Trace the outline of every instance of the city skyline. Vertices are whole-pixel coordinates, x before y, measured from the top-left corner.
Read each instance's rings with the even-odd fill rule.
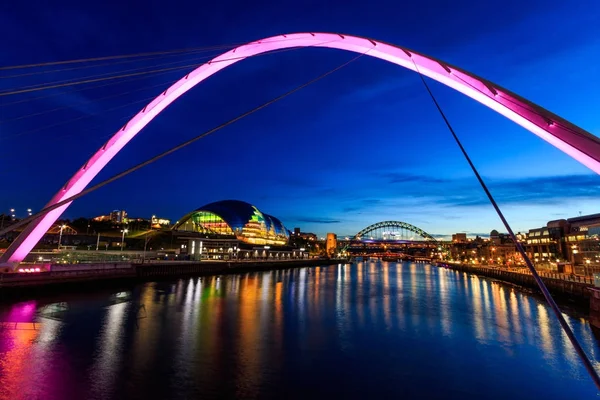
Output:
[[[143,215],[131,214],[126,210],[122,209],[114,209],[98,215],[83,215],[73,218],[62,218],[58,221],[63,221],[67,220],[72,221],[79,219],[102,221],[111,220],[118,224],[123,224],[127,225],[129,222],[121,222],[118,218],[124,218],[129,221],[154,220],[161,221],[160,223],[163,227],[176,225],[180,220],[171,220],[160,215],[142,216]],[[488,231],[474,232],[458,229],[451,233],[426,232],[437,239],[444,240],[451,240],[453,235],[462,233],[466,234],[468,239],[475,239],[478,237],[485,239],[489,239],[491,231],[495,231],[503,235],[508,235],[502,227],[492,227]],[[333,231],[312,231],[305,229],[299,225],[287,225],[282,221],[286,229],[291,233],[298,227],[304,233],[309,233],[317,235],[321,239],[325,239],[328,233],[335,233],[341,239],[353,238],[357,232],[347,234]],[[561,220],[565,220],[582,217],[589,217],[595,215],[600,215],[599,213],[584,216],[581,212],[576,215],[550,219],[539,226],[531,227],[519,231],[515,231],[516,234],[526,234],[531,230],[537,230],[545,227],[547,222]],[[32,213],[32,209],[27,209],[25,215],[20,215],[18,210],[10,209],[15,211],[14,218],[17,220],[25,218]],[[13,215],[9,214],[4,214],[0,212],[0,216],[3,216],[3,225]],[[374,221],[367,225],[361,228],[361,231],[377,223],[384,222],[383,221]],[[113,217],[113,214],[117,214],[122,217]],[[410,223],[407,221],[399,221],[404,222]]]
[[[175,220],[203,204],[222,199],[244,199],[279,217],[290,230],[296,225],[320,235],[332,231],[347,236],[375,222],[388,219],[406,221],[436,235],[466,231],[475,234],[504,229],[471,174],[415,74],[366,57],[297,94],[182,151],[73,204],[64,217],[99,214],[107,209],[140,209],[135,215],[157,214]],[[4,28],[22,32],[7,48],[7,65],[248,41],[272,35],[315,28],[359,34],[407,46],[456,65],[491,80],[555,112],[596,135],[600,134],[600,121],[594,113],[600,103],[595,95],[600,83],[590,79],[598,70],[589,57],[600,49],[599,28],[583,23],[600,15],[600,7],[594,3],[548,7],[547,2],[505,2],[505,9],[495,10],[493,5],[481,5],[472,10],[446,9],[447,19],[413,5],[404,10],[413,19],[409,27],[398,26],[385,14],[376,26],[364,21],[308,16],[282,18],[287,10],[275,8],[261,16],[279,22],[268,27],[242,22],[234,30],[189,28],[185,35],[158,15],[166,9],[146,13],[164,29],[161,37],[144,30],[154,41],[139,41],[139,34],[124,26],[118,34],[104,35],[109,19],[105,13],[94,15],[85,7],[58,17],[98,43],[97,50],[77,45],[76,37],[43,20],[18,25],[18,16],[6,17]],[[600,192],[600,180],[594,173],[511,122],[452,90],[432,82],[431,86],[516,232],[538,227],[550,220],[599,212],[594,202]],[[139,89],[140,83],[149,89],[112,100],[100,100],[113,92],[72,92],[20,106],[6,103],[40,96],[2,97],[2,131],[11,148],[20,150],[30,158],[20,157],[18,150],[2,156],[12,167],[0,172],[10,195],[0,198],[0,213],[21,204],[39,210],[51,196],[121,124],[121,120],[143,107],[142,98],[159,94],[166,76],[117,87],[117,93]],[[218,124],[354,57],[334,50],[304,49],[248,60],[215,76],[170,107],[99,176],[103,179]],[[51,74],[0,80],[1,90],[79,76]],[[497,11],[505,23],[491,28],[488,22],[464,24],[483,12]],[[40,118],[18,118],[31,114],[31,104],[41,111],[67,106],[59,115],[48,113]],[[54,123],[82,117],[79,121],[51,128]],[[365,10],[359,3],[350,3],[348,10]],[[58,42],[62,44],[44,49],[44,40]],[[212,16],[225,15],[224,10],[208,9]],[[52,155],[52,173],[47,173],[48,154]],[[186,72],[176,71],[167,77],[175,80]],[[114,18],[125,18],[128,14],[121,10]],[[104,72],[116,72],[113,65]],[[46,38],[31,42],[34,36]]]

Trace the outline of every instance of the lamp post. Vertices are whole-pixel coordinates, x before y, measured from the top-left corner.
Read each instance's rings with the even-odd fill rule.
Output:
[[[64,225],[61,225],[60,229],[58,245],[58,246],[59,251],[61,247],[61,241],[62,239],[63,229],[67,226],[63,224]]]
[[[589,266],[589,265],[591,262],[592,261],[588,258],[586,258],[585,261],[585,267],[584,272],[585,276],[588,276]]]
[[[575,272],[576,256],[577,253],[578,255],[578,248],[577,244],[573,244],[571,247],[572,250],[571,255],[572,265],[573,273]]]
[[[145,262],[146,253],[148,241],[149,241],[149,237],[148,236],[150,231],[152,231],[152,226],[154,218],[155,220],[155,215],[152,215],[151,219],[150,220],[149,229],[146,233],[144,246],[143,257],[143,262]]]
[[[124,238],[126,233],[128,233],[128,229],[124,229],[120,231],[122,232],[122,233],[121,250],[122,251],[123,251],[124,245]]]

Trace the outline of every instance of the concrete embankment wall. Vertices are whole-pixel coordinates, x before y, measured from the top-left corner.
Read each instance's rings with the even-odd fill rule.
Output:
[[[89,265],[77,265],[72,269],[68,269],[68,266],[60,265],[60,270],[36,273],[6,273],[0,274],[0,290],[11,288],[23,288],[39,286],[43,286],[71,282],[77,282],[96,281],[110,279],[136,278],[136,268],[130,264],[114,264],[101,264],[94,268]]]
[[[177,276],[200,275],[230,273],[278,269],[282,269],[345,263],[345,260],[335,260],[310,259],[306,260],[271,261],[249,262],[204,262],[180,264],[174,265],[169,262],[137,265],[137,276],[143,278],[148,278],[166,276]]]
[[[459,271],[493,278],[536,290],[539,290],[537,285],[532,275],[495,268],[475,267],[467,265],[443,264],[439,264],[439,266]],[[541,277],[550,292],[554,295],[566,297],[587,306],[591,294],[590,289],[594,286],[586,283],[569,281],[561,279],[556,279],[548,277]]]
[[[0,295],[4,294],[9,295],[17,291],[21,292],[41,288],[88,283],[102,283],[113,281],[136,280],[134,279],[146,280],[155,278],[209,275],[278,269],[283,269],[345,263],[345,260],[310,259],[306,260],[269,261],[253,262],[172,262],[168,261],[143,264],[114,263],[92,264],[77,264],[70,266],[63,265],[48,272],[32,273],[0,273]]]

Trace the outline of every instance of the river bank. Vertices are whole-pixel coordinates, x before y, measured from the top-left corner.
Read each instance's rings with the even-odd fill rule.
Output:
[[[79,289],[83,286],[102,286],[119,284],[129,281],[144,281],[162,279],[168,279],[193,276],[220,275],[254,271],[260,271],[343,264],[347,261],[343,259],[302,259],[300,260],[254,261],[218,261],[184,262],[168,261],[137,264],[129,263],[77,264],[67,266],[63,265],[58,266],[47,272],[23,273],[6,273],[0,274],[0,299],[4,299],[30,295],[41,292],[48,292],[73,288]]]
[[[437,263],[438,267],[446,268],[453,270],[486,277],[513,284],[539,292],[539,289],[532,275],[524,273],[497,268],[479,267],[462,264],[457,264]],[[589,309],[590,305],[591,289],[595,287],[592,284],[570,280],[561,279],[551,276],[541,276],[550,293],[564,301],[575,303],[579,306]]]
[[[542,298],[499,282],[425,264],[368,263],[317,268],[296,268],[216,276],[161,279],[98,289],[83,290],[76,284],[68,295],[64,292],[0,304],[0,359],[12,361],[0,363],[0,399],[68,398],[83,399],[100,398],[285,398],[298,399],[332,397],[396,398],[400,392],[407,398],[520,399],[543,397],[549,399],[592,399],[597,392]],[[599,354],[600,348],[587,321],[567,312],[566,319],[589,354]]]

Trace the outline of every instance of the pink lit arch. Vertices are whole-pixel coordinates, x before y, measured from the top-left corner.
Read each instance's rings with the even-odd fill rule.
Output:
[[[194,70],[167,89],[147,105],[128,122],[99,150],[74,175],[49,202],[48,206],[81,192],[102,169],[124,146],[164,109],[183,94],[210,76],[232,64],[255,55],[279,49],[298,47],[326,47],[356,52],[388,61],[414,71],[417,65],[420,73],[446,85],[476,100],[512,120],[593,170],[600,175],[600,139],[554,114],[499,86],[446,63],[404,48],[360,37],[329,33],[297,33],[268,38],[243,45],[221,55]],[[17,263],[23,259],[70,204],[70,202],[48,213],[43,217],[29,224],[0,259],[0,264]]]

